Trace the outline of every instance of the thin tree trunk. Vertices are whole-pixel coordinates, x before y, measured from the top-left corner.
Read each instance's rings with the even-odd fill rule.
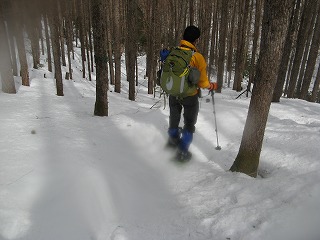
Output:
[[[15,24],[12,17],[12,9],[10,9],[11,13],[10,15],[10,12],[7,21],[7,28],[9,41],[11,54],[11,58],[13,74],[14,76],[18,76],[17,64],[17,60],[16,55],[17,55],[16,51],[15,36],[15,32],[13,31],[14,27],[14,23]]]
[[[11,65],[11,61],[8,42],[7,34],[4,22],[2,9],[1,2],[0,5],[0,50],[1,54],[0,61],[0,74],[2,85],[2,91],[6,93],[10,93],[15,94],[16,92],[15,84]]]
[[[189,24],[192,25],[194,24],[194,3],[193,5],[194,0],[189,0]]]
[[[217,92],[220,93],[223,85],[224,72],[225,60],[225,52],[227,37],[226,39],[227,33],[228,11],[228,2],[230,1],[224,1],[221,8],[222,11],[221,16],[221,25],[219,39],[219,51],[218,70],[217,79],[218,87]]]
[[[319,63],[318,69],[317,73],[313,89],[312,94],[310,100],[312,102],[316,102],[318,94],[319,94],[320,78],[320,61]],[[319,99],[318,100],[319,102]]]
[[[227,70],[228,74],[227,83],[228,87],[230,87],[231,78],[232,70],[233,57],[234,45],[235,26],[236,12],[236,0],[233,0],[232,3],[232,14],[230,26],[228,41],[227,66]]]
[[[82,78],[85,78],[86,74],[86,70],[85,63],[86,59],[85,46],[85,34],[84,21],[83,4],[83,0],[79,0],[78,9],[77,8],[78,20],[79,36],[81,47],[81,51],[82,69]]]
[[[19,12],[18,10],[19,8],[16,1],[13,1],[13,13],[16,20],[15,23],[15,27],[14,25],[16,40],[17,46],[19,59],[20,65],[20,75],[22,79],[22,85],[25,86],[30,86],[29,75],[28,70],[28,66],[26,54],[26,50],[23,36],[23,32],[24,30],[21,23],[23,18]]]
[[[50,20],[51,38],[53,54],[55,72],[54,73],[56,81],[56,85],[57,93],[58,96],[64,96],[63,89],[62,73],[61,66],[61,55],[60,46],[59,35],[60,37],[59,28],[59,24],[60,24],[58,15],[57,10],[57,3],[55,2],[51,4],[52,8]]]
[[[52,62],[51,53],[50,38],[48,26],[49,25],[48,21],[48,17],[47,14],[44,14],[44,19],[45,31],[47,51],[47,55],[48,69],[49,72],[52,72]]]
[[[313,14],[313,9],[317,2],[316,0],[307,0],[305,4],[303,11],[297,39],[297,45],[294,56],[294,60],[291,74],[289,83],[287,96],[290,98],[294,97],[295,90],[301,63],[301,60],[303,55],[305,44],[307,40],[307,34],[308,26],[310,26]]]
[[[289,62],[290,60],[290,55],[292,51],[293,41],[297,33],[299,15],[301,8],[301,1],[297,0],[296,4],[295,9],[292,13],[288,31],[285,42],[284,49],[281,59],[281,61],[277,78],[277,82],[274,90],[272,102],[279,102],[282,94],[283,92],[284,85],[289,66],[290,66]]]
[[[298,77],[297,83],[296,86],[296,90],[294,94],[294,97],[299,97],[301,92],[301,88],[303,79],[305,74],[307,62],[309,57],[309,52],[310,50],[314,27],[314,25],[316,18],[316,12],[314,12],[313,15],[310,26],[308,26],[307,39],[306,43],[304,47],[304,51],[303,56],[300,67],[300,71]]]
[[[234,79],[233,90],[240,91],[242,90],[241,87],[245,65],[247,53],[245,51],[246,36],[247,30],[248,15],[248,11],[247,10],[249,6],[250,0],[241,0],[240,10],[239,21],[239,25],[237,42],[236,61],[235,75]]]
[[[127,0],[127,11],[126,16],[127,14],[126,25],[127,34],[126,45],[126,54],[127,70],[126,68],[127,76],[127,80],[129,83],[129,100],[135,101],[135,74],[136,52],[136,29],[135,18],[136,0]]]
[[[317,58],[320,44],[320,9],[318,6],[318,10],[316,23],[314,29],[313,37],[311,45],[308,59],[305,73],[301,90],[299,97],[301,99],[306,99],[312,78]]]
[[[73,32],[72,25],[72,19],[71,21],[70,16],[66,16],[65,22],[66,28],[66,36],[67,52],[68,64],[69,74],[69,78],[72,79],[73,79],[72,67],[71,54],[73,48],[72,37],[72,30]],[[67,9],[68,8],[71,6],[67,5]]]
[[[260,35],[261,18],[262,14],[263,0],[256,0],[255,15],[255,22],[254,27],[253,42],[252,51],[250,72],[249,75],[249,81],[247,89],[247,98],[248,96],[248,91],[252,90],[251,89],[251,85],[253,82],[255,72],[257,49],[258,51],[258,43]]]
[[[114,38],[114,55],[115,73],[115,92],[120,93],[121,91],[121,42],[120,23],[120,12],[119,8],[120,4],[119,0],[114,0],[113,3],[114,3],[113,7],[114,13],[114,21],[113,26],[114,26],[113,30]]]

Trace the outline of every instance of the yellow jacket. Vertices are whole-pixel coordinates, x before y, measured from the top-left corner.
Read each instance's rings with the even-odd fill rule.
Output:
[[[207,66],[206,62],[202,54],[200,54],[195,46],[191,43],[185,40],[181,40],[180,43],[180,47],[183,49],[191,49],[195,51],[191,59],[190,65],[193,67],[196,67],[200,72],[200,78],[198,83],[198,87],[201,88],[208,88],[210,84],[209,81],[207,74],[206,68]],[[198,91],[196,91],[192,96],[196,94],[197,94]]]

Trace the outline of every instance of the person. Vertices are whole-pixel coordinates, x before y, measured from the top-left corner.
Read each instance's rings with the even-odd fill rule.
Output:
[[[189,147],[193,139],[193,135],[195,131],[195,125],[197,120],[199,109],[198,93],[200,88],[208,89],[210,91],[217,90],[217,83],[210,82],[208,78],[206,69],[207,65],[205,60],[202,54],[198,52],[197,48],[195,46],[200,36],[200,31],[198,27],[191,25],[186,28],[183,34],[183,38],[180,42],[179,47],[186,50],[190,49],[195,52],[191,59],[190,66],[197,68],[200,72],[200,78],[197,85],[198,88],[191,94],[183,99],[177,98],[173,96],[169,96],[169,106],[170,110],[168,136],[169,134],[168,147],[178,147],[176,158],[179,160],[186,160],[190,159],[192,155],[189,150]],[[183,116],[184,120],[184,127],[181,129],[179,125],[181,117],[182,109],[184,110]]]

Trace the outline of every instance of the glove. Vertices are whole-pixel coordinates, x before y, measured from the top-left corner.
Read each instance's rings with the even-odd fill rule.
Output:
[[[218,86],[219,85],[215,82],[210,82],[210,84],[208,88],[209,91],[217,90]]]

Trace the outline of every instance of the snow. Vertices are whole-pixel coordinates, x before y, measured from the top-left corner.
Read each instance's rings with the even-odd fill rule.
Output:
[[[224,88],[222,94],[215,94],[215,101],[220,151],[215,150],[216,138],[211,97],[204,89],[200,105],[200,111],[194,140],[190,148],[194,156],[189,163],[179,164],[171,160],[174,152],[164,148],[167,138],[169,108],[162,99],[147,94],[147,81],[143,79],[145,60],[143,56],[139,58],[139,83],[136,102],[128,100],[128,87],[123,69],[122,93],[114,93],[111,85],[109,95],[109,117],[93,117],[95,98],[95,82],[82,79],[79,65],[75,67],[74,80],[64,80],[64,97],[56,96],[55,81],[45,67],[36,70],[30,69],[31,87],[21,86],[21,78],[15,78],[18,91],[15,95],[0,92],[1,111],[0,118],[0,239],[61,240],[202,240],[206,239],[221,240],[257,240],[290,240],[320,240],[320,163],[319,159],[320,125],[320,105],[296,99],[281,99],[281,103],[272,104],[266,130],[260,162],[258,178],[254,179],[240,173],[228,172],[238,152],[250,99],[243,96],[239,99],[235,99],[239,93]],[[75,59],[74,66],[79,63]]]

